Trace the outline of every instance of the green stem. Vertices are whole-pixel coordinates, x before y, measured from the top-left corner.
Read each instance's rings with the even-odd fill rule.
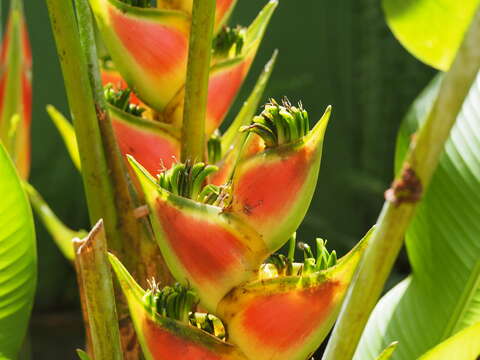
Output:
[[[324,360],[348,360],[352,359],[364,328],[373,309],[383,289],[394,262],[403,243],[404,236],[418,203],[417,198],[422,190],[426,190],[435,171],[447,139],[465,99],[478,73],[480,66],[480,13],[478,11],[453,64],[443,80],[440,91],[430,114],[413,143],[404,163],[402,171],[394,183],[378,220],[378,226],[358,267],[357,272],[350,287],[333,333],[323,357]]]
[[[121,237],[115,240],[121,242],[120,249],[124,249],[126,256],[120,255],[126,266],[132,269],[136,269],[139,259],[139,244],[143,234],[139,223],[133,215],[135,206],[129,187],[125,165],[118,146],[103,93],[103,89],[98,60],[92,14],[87,0],[74,0],[77,16],[80,42],[83,52],[86,56],[87,73],[93,93],[93,99],[105,158],[113,193],[112,205],[115,209],[115,215]],[[110,245],[112,236],[107,236]],[[107,230],[107,235],[111,234]],[[136,274],[141,276],[144,274]]]
[[[215,17],[216,0],[193,0],[192,21],[190,36],[189,53],[185,91],[185,99],[183,119],[182,138],[182,150],[181,155],[182,161],[190,160],[199,161],[203,159],[205,155],[205,123],[208,93],[208,84],[210,68],[211,50]]]
[[[68,0],[46,0],[49,12],[63,74],[68,99],[76,133],[82,169],[82,174],[91,223],[95,224],[101,218],[105,219],[106,232],[112,248],[123,253],[122,236],[120,229],[120,223],[115,206],[115,194],[103,146],[96,109],[93,97],[93,93],[87,71],[87,60],[82,50],[72,2]]]
[[[85,240],[77,240],[75,247],[77,248],[76,255],[79,272],[78,274],[83,286],[85,304],[92,344],[93,359],[103,359],[122,360],[123,358],[121,347],[120,334],[118,323],[113,285],[109,263],[107,255],[107,249],[105,233],[101,219]]]

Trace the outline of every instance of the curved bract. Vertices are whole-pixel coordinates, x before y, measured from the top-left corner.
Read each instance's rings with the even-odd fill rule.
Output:
[[[13,159],[22,177],[28,178],[30,167],[30,154],[31,150],[30,135],[32,96],[32,58],[27,29],[23,12],[23,6],[21,1],[12,1],[11,7],[0,56],[0,138],[4,143]]]
[[[122,155],[130,155],[137,159],[148,170],[151,175],[155,176],[159,174],[163,169],[168,168],[179,159],[180,153],[180,145],[177,131],[167,124],[160,123],[137,117],[119,110],[113,106],[109,106],[113,127]]]
[[[285,243],[290,235],[297,229],[306,214],[315,190],[320,167],[324,135],[331,112],[329,107],[322,118],[308,134],[295,142],[269,148],[240,162],[234,172],[232,184],[232,204],[228,211],[238,216],[242,221],[256,229],[262,236],[271,251],[275,251]]]
[[[132,7],[118,0],[90,0],[102,37],[117,68],[122,76],[134,91],[146,103],[158,111],[162,110],[184,84],[188,54],[189,18],[187,14],[181,11]]]
[[[209,360],[247,360],[240,351],[234,346],[223,341],[204,331],[177,320],[162,316],[148,308],[145,303],[146,293],[135,281],[116,257],[110,254],[110,261],[120,283],[127,300],[133,322],[141,344],[144,355],[149,360],[177,359],[182,360],[200,359]]]
[[[203,306],[210,311],[214,311],[218,303],[233,287],[254,277],[259,265],[268,254],[265,244],[259,235],[252,229],[238,220],[235,216],[224,212],[222,208],[201,203],[175,195],[161,188],[142,166],[130,157],[130,161],[142,186],[148,204],[150,208],[150,216],[157,241],[168,266],[177,281],[184,284],[190,284],[197,293]]]
[[[273,359],[278,360],[303,360],[313,353],[330,331],[339,312],[342,301],[360,258],[366,246],[370,233],[350,253],[345,256],[334,266],[322,271],[292,276],[281,276],[254,281],[236,288],[225,297],[218,306],[218,313],[227,326],[229,333],[229,341],[239,346],[250,359],[261,360]],[[294,269],[299,267],[294,264]]]
[[[29,203],[14,165],[2,144],[0,142],[0,193],[2,197],[0,204],[0,359],[16,359],[26,333],[34,296],[36,283],[36,253],[35,234],[33,218]]]

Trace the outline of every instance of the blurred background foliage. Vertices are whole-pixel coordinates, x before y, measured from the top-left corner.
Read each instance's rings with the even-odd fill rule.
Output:
[[[265,96],[278,98],[287,95],[292,102],[302,101],[314,121],[318,119],[328,104],[333,104],[333,117],[327,133],[322,167],[317,192],[309,213],[299,231],[299,239],[308,242],[319,236],[329,240],[329,248],[335,248],[343,255],[374,223],[383,203],[383,194],[393,176],[393,157],[396,134],[401,120],[409,105],[433,76],[433,71],[416,60],[403,49],[387,28],[379,0],[303,0],[295,1],[281,0],[252,71],[239,97],[240,101],[246,97],[261,69],[276,48],[280,50],[279,59]],[[56,130],[46,114],[45,106],[52,103],[67,115],[68,109],[61,75],[44,0],[25,1],[34,59],[34,102],[32,132],[33,144],[31,181],[61,218],[72,228],[88,228],[88,220],[80,177],[74,168]],[[42,227],[38,225],[39,283],[31,331],[33,359],[75,359],[73,348],[82,345],[75,276],[71,266],[62,256]],[[240,0],[230,23],[248,24],[266,0]],[[392,281],[408,271],[407,261],[399,259]],[[4,14],[8,5],[4,2]]]

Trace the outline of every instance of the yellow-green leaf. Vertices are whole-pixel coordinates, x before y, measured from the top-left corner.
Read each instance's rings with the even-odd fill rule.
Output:
[[[406,49],[416,57],[430,66],[444,71],[448,69],[454,58],[466,31],[480,2],[479,0],[382,0],[383,6],[388,24],[395,36]]]

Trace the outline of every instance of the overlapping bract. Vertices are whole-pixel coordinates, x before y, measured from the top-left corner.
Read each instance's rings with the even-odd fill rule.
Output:
[[[164,168],[169,168],[174,159],[178,159],[180,146],[178,136],[182,124],[183,110],[184,85],[186,74],[189,16],[181,2],[160,2],[159,9],[133,7],[117,0],[90,0],[105,42],[113,61],[108,61],[102,73],[104,85],[111,84],[113,90],[120,91],[130,88],[134,90],[126,99],[128,103],[140,106],[144,110],[139,114],[120,114],[126,110],[121,109],[112,115],[113,124],[123,154],[134,155],[154,176]],[[219,47],[223,50],[213,52],[207,109],[206,130],[207,138],[219,127],[225,118],[252,64],[271,17],[277,5],[277,1],[271,0],[247,29],[236,29],[223,28],[213,45]],[[254,91],[257,105],[273,67],[273,59],[259,80],[261,91]],[[218,11],[223,11],[227,16],[235,1],[218,1],[217,6]],[[160,127],[163,131],[150,131],[149,129]],[[184,34],[184,38],[171,35],[180,33]],[[142,28],[143,35],[134,33]],[[137,125],[143,124],[141,132]],[[230,33],[236,33],[235,37],[229,36]]]
[[[248,360],[237,348],[227,343],[203,330],[193,326],[184,321],[179,320],[160,314],[150,306],[149,295],[135,281],[115,256],[110,255],[110,261],[125,294],[132,318],[145,356],[147,360],[175,359],[182,360],[198,359],[213,360]],[[177,304],[181,309],[185,309],[185,305]]]
[[[155,283],[147,292],[140,288],[119,261],[111,254],[110,259],[127,299],[131,314],[145,355],[147,359],[163,359],[167,358],[184,359],[245,359],[265,360],[269,359],[302,360],[312,353],[324,339],[332,327],[357,264],[366,246],[371,233],[369,233],[350,253],[331,266],[321,261],[325,248],[319,247],[317,258],[306,258],[303,263],[292,263],[286,258],[284,264],[288,271],[277,262],[263,264],[256,279],[234,288],[220,303],[216,312],[219,318],[206,314],[197,313],[194,299],[179,285],[160,290]],[[180,291],[174,292],[180,286]]]
[[[32,97],[32,58],[27,29],[23,12],[23,5],[21,1],[12,1],[0,57],[0,139],[6,146],[22,177],[27,179],[30,168],[30,132]]]

